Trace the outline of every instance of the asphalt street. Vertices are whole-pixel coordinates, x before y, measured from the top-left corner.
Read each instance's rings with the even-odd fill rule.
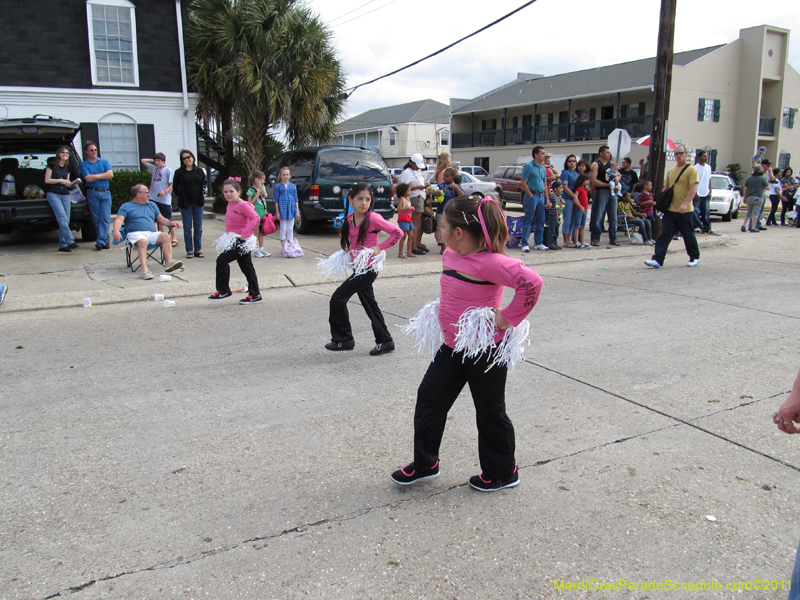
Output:
[[[681,242],[674,242],[663,270],[646,268],[651,249],[640,246],[519,254],[546,282],[530,318],[532,341],[526,360],[508,375],[507,406],[516,431],[520,486],[492,494],[474,492],[466,481],[479,471],[474,411],[467,388],[451,412],[441,451],[441,477],[402,489],[389,480],[390,472],[412,460],[412,418],[417,387],[429,363],[397,329],[438,293],[439,256],[399,260],[393,250],[374,290],[398,345],[395,353],[370,358],[371,328],[358,302],[350,303],[357,348],[351,352],[326,352],[328,300],[336,284],[323,281],[314,266],[316,256],[334,251],[338,243],[330,228],[300,239],[307,256],[292,260],[278,258],[278,241],[267,240],[271,258],[255,259],[265,302],[251,306],[205,300],[213,290],[214,239],[223,231],[221,221],[205,221],[206,259],[193,259],[169,282],[143,281],[125,269],[123,251],[96,252],[89,243],[71,254],[55,252],[56,234],[0,236],[0,281],[11,289],[0,311],[0,598],[195,598],[520,599],[785,598],[800,533],[800,439],[780,433],[770,421],[800,368],[799,230],[786,228],[742,235],[738,223],[713,223],[721,238],[703,236],[700,267],[688,269]],[[151,299],[156,292],[177,302],[171,309]],[[245,282],[234,263],[234,287]]]

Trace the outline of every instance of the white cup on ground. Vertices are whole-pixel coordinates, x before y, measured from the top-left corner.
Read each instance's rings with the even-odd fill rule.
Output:
[[[92,303],[91,298],[87,298],[89,297],[85,298],[84,297],[83,306],[85,308],[87,308],[92,307]]]
[[[161,274],[159,277],[159,281],[163,282],[168,281],[172,279],[172,276],[168,274]]]
[[[159,302],[159,301],[163,301],[165,297],[163,296],[165,295],[156,293],[153,297],[154,301]]]
[[[176,303],[175,302],[171,300],[165,299],[163,302],[163,306],[166,308],[174,307]]]

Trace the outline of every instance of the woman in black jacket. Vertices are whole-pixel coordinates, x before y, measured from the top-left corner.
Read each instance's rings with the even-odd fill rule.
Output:
[[[173,180],[173,188],[182,217],[183,223],[185,245],[188,259],[195,257],[205,258],[201,250],[202,225],[205,197],[205,172],[195,164],[195,155],[189,150],[180,151],[181,167],[175,172]]]

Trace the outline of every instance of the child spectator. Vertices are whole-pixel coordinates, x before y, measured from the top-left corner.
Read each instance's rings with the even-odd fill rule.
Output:
[[[631,201],[631,197],[629,192],[624,192],[618,204],[618,215],[626,215],[628,223],[639,228],[640,233],[641,232],[644,244],[653,245],[656,244],[652,238],[652,226],[649,220],[645,218],[644,214],[635,210]]]
[[[440,254],[443,254],[445,249],[445,243],[440,231],[442,213],[447,202],[456,197],[464,195],[463,190],[459,187],[461,178],[452,167],[448,167],[443,172],[443,182],[437,185],[436,189],[443,191],[444,195],[441,203],[437,203],[436,210],[436,225],[435,238],[440,247]],[[459,183],[454,180],[458,177]]]
[[[590,244],[584,243],[584,235],[589,203],[589,194],[591,187],[590,179],[587,175],[583,174],[578,177],[576,184],[576,190],[578,198],[578,204],[577,208],[580,214],[579,217],[574,217],[573,222],[574,240],[575,248],[591,248]]]
[[[291,174],[288,167],[282,167],[279,172],[280,182],[274,186],[275,213],[280,219],[280,224],[279,235],[282,246],[293,240],[293,228],[295,219],[299,213],[299,200],[295,184],[290,182]]]
[[[272,255],[263,248],[263,235],[262,228],[260,224],[266,214],[268,209],[267,200],[267,193],[264,187],[266,179],[265,174],[261,171],[255,170],[251,180],[251,185],[246,194],[247,199],[253,206],[259,218],[259,225],[257,228],[257,240],[258,246],[253,253],[253,257],[268,257]]]
[[[607,179],[609,186],[611,195],[620,198],[622,197],[621,175],[618,169],[618,164],[612,161],[609,168],[606,169]]]
[[[414,230],[412,215],[415,210],[410,201],[410,192],[408,183],[399,183],[395,189],[395,193],[398,199],[398,204],[397,208],[398,214],[398,225],[403,233],[403,237],[399,240],[398,253],[398,258],[418,258],[409,251],[404,255],[403,250],[404,242],[408,242],[407,246],[410,247],[411,243],[410,233]]]
[[[639,212],[643,214],[645,218],[649,220],[652,225],[655,221],[654,209],[655,203],[654,197],[652,193],[652,182],[647,180],[641,180],[640,183],[642,187],[637,203]]]
[[[551,192],[549,196],[550,206],[548,210],[547,232],[547,245],[550,250],[559,250],[562,248],[558,244],[559,228],[559,224],[562,220],[565,203],[563,195],[563,185],[560,180],[556,180],[551,183]]]

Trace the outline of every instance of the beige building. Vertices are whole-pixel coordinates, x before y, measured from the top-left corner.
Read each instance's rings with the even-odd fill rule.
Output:
[[[656,60],[652,58],[548,77],[521,73],[515,81],[472,100],[451,99],[451,121],[453,156],[463,164],[479,164],[491,172],[499,165],[529,160],[533,145],[542,145],[555,155],[575,154],[590,160],[615,128],[625,128],[634,140],[651,132],[654,96],[653,89]],[[724,170],[729,163],[739,163],[745,171],[758,146],[767,147],[766,156],[782,167],[790,164],[791,154],[800,157],[800,123],[794,127],[795,115],[800,108],[800,74],[787,63],[790,31],[772,26],[760,26],[741,30],[739,38],[729,44],[674,54],[668,138],[685,143],[691,149],[708,149],[713,169]],[[633,143],[629,154],[635,166],[639,159],[647,159],[648,148]]]
[[[375,151],[382,156],[388,167],[403,167],[413,153],[423,154],[427,163],[434,164],[440,151],[450,152],[450,108],[445,104],[428,99],[409,103],[371,110],[351,118],[339,124],[339,144],[361,146]]]

